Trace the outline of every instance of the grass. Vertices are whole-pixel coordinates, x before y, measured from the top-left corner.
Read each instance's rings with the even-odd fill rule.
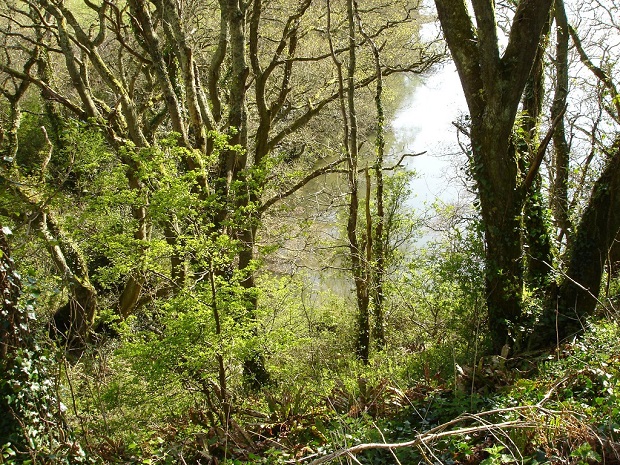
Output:
[[[515,463],[561,463],[583,465],[604,460],[608,463],[620,462],[620,354],[616,349],[620,331],[615,323],[605,322],[594,325],[581,340],[562,345],[555,353],[542,356],[526,365],[520,359],[499,363],[496,358],[482,359],[474,368],[464,364],[454,371],[430,372],[423,359],[434,355],[422,352],[404,359],[395,354],[378,356],[371,368],[349,363],[344,371],[326,373],[314,384],[307,378],[299,377],[274,384],[257,393],[235,392],[233,416],[225,427],[213,420],[213,407],[197,392],[176,409],[171,404],[168,415],[140,392],[140,403],[118,402],[119,396],[132,397],[132,384],[124,384],[125,392],[119,392],[119,380],[128,373],[110,373],[108,385],[100,387],[98,400],[77,399],[88,408],[89,429],[81,430],[94,458],[105,463],[210,463],[216,459],[221,463],[301,463],[317,465],[331,459],[367,464],[402,463],[494,464]],[[121,418],[135,418],[135,423],[122,425]],[[165,396],[152,396],[155,403],[162,403]],[[152,420],[139,422],[145,411]],[[130,366],[116,363],[115,370]],[[300,367],[290,367],[296,373]]]

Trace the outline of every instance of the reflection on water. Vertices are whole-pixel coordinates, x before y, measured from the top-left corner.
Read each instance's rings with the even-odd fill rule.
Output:
[[[400,97],[400,103],[395,109],[387,137],[388,166],[401,158],[402,154],[426,152],[423,156],[405,158],[404,165],[418,173],[411,186],[413,196],[406,204],[421,216],[435,202],[451,203],[458,201],[463,187],[458,165],[463,156],[458,145],[456,129],[452,124],[465,111],[466,105],[456,70],[452,64],[448,64],[423,77],[411,76],[392,81],[392,85],[400,86],[393,91]],[[331,174],[323,176],[314,180],[298,192],[289,202],[288,218],[280,225],[284,239],[278,252],[270,256],[268,267],[272,273],[287,275],[303,272],[310,296],[315,299],[321,299],[318,295],[323,289],[346,299],[352,299],[354,295],[352,279],[346,268],[348,249],[344,240],[345,236],[342,213],[338,213],[346,203],[348,188],[345,177]],[[364,192],[363,179],[360,179],[360,195]]]
[[[417,172],[418,176],[412,183],[412,190],[415,196],[411,201],[410,205],[417,210],[423,210],[425,204],[430,204],[437,200],[447,203],[457,200],[462,185],[457,181],[459,160],[462,156],[457,140],[456,129],[452,124],[466,109],[466,104],[454,63],[449,63],[432,73],[421,78],[416,76],[405,78],[404,86],[411,89],[396,113],[391,125],[393,138],[390,152],[396,157],[402,152],[417,153],[426,151],[425,155],[408,159],[407,166]]]

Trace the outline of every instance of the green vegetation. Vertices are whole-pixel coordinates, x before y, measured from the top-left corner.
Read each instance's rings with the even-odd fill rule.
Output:
[[[422,23],[436,19],[414,1],[338,0],[101,1],[6,0],[0,4],[0,398],[0,464],[318,464],[322,463],[585,464],[620,461],[620,356],[617,351],[620,268],[620,104],[615,46],[617,8],[600,3],[574,12],[579,29],[570,26],[562,1],[471,2],[471,9],[461,0],[435,0],[443,40],[426,40]],[[407,154],[386,145],[402,75],[424,73],[447,58],[446,46],[456,64],[470,113],[455,124],[461,141],[464,201],[415,212],[410,205],[413,173],[406,168]]]

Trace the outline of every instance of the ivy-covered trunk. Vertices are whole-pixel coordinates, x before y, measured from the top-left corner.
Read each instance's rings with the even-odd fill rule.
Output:
[[[583,331],[588,317],[592,315],[596,308],[601,286],[601,280],[612,249],[620,229],[620,141],[616,142],[615,152],[595,184],[592,195],[577,228],[572,245],[568,270],[538,327],[534,332],[531,343],[532,348],[547,347],[549,342],[561,341]]]
[[[9,354],[22,344],[23,332],[25,332],[25,314],[18,308],[17,304],[21,291],[20,277],[15,269],[15,265],[10,256],[9,246],[5,232],[10,230],[0,225],[0,294],[2,298],[0,333],[0,360],[4,364]]]
[[[84,454],[80,446],[72,437],[62,416],[61,404],[57,394],[52,358],[44,346],[43,335],[37,330],[36,313],[33,300],[22,294],[22,285],[11,255],[7,236],[11,231],[0,223],[0,294],[2,298],[0,304],[0,413],[0,446],[2,463],[56,463],[59,456],[69,463],[82,463]]]
[[[553,260],[552,251],[552,243],[547,212],[547,207],[542,192],[542,177],[538,171],[528,180],[524,178],[524,205],[523,209],[524,253],[525,280],[526,284],[536,297],[542,297],[549,284]],[[521,171],[526,174],[535,165],[541,163],[541,158],[548,144],[547,136],[543,139],[541,148],[540,134],[541,118],[544,96],[544,57],[551,24],[551,17],[544,28],[543,35],[530,76],[526,84],[523,99],[523,113],[516,137],[520,154],[519,158]],[[564,105],[557,112],[558,123],[563,114]]]
[[[517,185],[517,173],[514,147],[507,143],[508,137],[498,137],[499,130],[495,130],[491,124],[479,129],[480,133],[472,126],[472,140],[479,141],[479,145],[474,149],[474,175],[478,188],[485,235],[485,276],[490,338],[493,352],[500,353],[504,345],[512,342],[515,336],[514,327],[519,324],[521,317],[523,281],[523,269],[521,223],[522,200]],[[512,126],[504,123],[504,132],[510,132]],[[499,128],[499,124],[494,127]]]
[[[471,120],[470,138],[472,147],[473,175],[477,185],[484,228],[486,248],[485,260],[489,332],[493,352],[500,353],[503,346],[515,337],[515,326],[520,324],[522,303],[523,269],[521,222],[523,205],[523,190],[519,172],[519,162],[512,137],[516,116],[526,83],[535,62],[544,27],[549,17],[552,0],[522,0],[518,2],[505,49],[500,51],[494,2],[479,0],[472,1],[473,17],[464,0],[435,0],[442,29],[456,65],[467,102]]]

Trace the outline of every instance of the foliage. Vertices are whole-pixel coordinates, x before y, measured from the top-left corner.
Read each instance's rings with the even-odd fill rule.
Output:
[[[7,250],[3,246],[0,250],[0,287],[3,295],[2,312],[2,345],[3,355],[0,361],[0,409],[3,413],[0,423],[0,463],[7,464],[64,463],[68,464],[89,462],[81,446],[65,423],[63,412],[64,407],[59,396],[57,381],[58,375],[54,370],[56,359],[37,320],[35,309],[37,292],[36,285],[29,283],[22,289],[19,276]],[[7,228],[3,228],[0,241],[4,245]]]
[[[438,206],[428,225],[409,206],[412,172],[395,167],[386,168],[383,208],[373,192],[382,177],[369,171],[363,193],[362,160],[374,157],[367,141],[383,128],[384,114],[374,123],[369,90],[382,74],[425,70],[442,56],[437,45],[418,47],[421,14],[414,2],[360,2],[355,30],[346,28],[346,2],[217,2],[130,1],[80,2],[10,0],[2,4],[0,34],[3,50],[0,114],[0,223],[15,226],[18,270],[27,277],[22,297],[3,292],[0,391],[0,453],[0,463],[288,463],[320,459],[342,447],[415,440],[409,447],[369,447],[355,458],[365,464],[438,462],[456,464],[555,463],[586,464],[618,457],[620,363],[616,353],[618,325],[580,319],[577,331],[588,330],[583,339],[557,342],[545,333],[555,352],[520,354],[508,345],[545,319],[557,323],[555,287],[580,282],[581,276],[566,273],[591,261],[599,268],[617,237],[617,204],[596,204],[617,188],[602,175],[616,176],[618,103],[612,54],[605,50],[600,68],[587,55],[607,42],[581,44],[574,30],[572,38],[583,65],[597,77],[593,85],[577,73],[588,107],[568,109],[572,146],[563,208],[568,224],[547,217],[555,192],[542,181],[533,191],[528,169],[537,149],[536,133],[546,128],[542,116],[527,129],[527,111],[517,115],[516,129],[509,112],[517,108],[530,64],[521,59],[545,42],[525,41],[502,65],[515,71],[492,77],[500,51],[486,27],[495,24],[493,3],[477,2],[477,29],[455,23],[443,30],[461,48],[461,77],[470,78],[468,101],[480,107],[459,130],[473,140],[468,149],[478,191],[474,213],[467,204]],[[96,303],[98,328],[89,327],[79,351],[67,351],[59,363],[46,333],[48,316],[60,308],[81,309],[86,302],[75,292],[81,284]],[[385,344],[365,344],[364,365],[356,357],[356,299],[365,292],[368,316],[385,324]],[[526,29],[549,19],[530,2],[516,2],[532,21],[514,21],[510,40],[531,35]],[[580,237],[573,231],[585,212],[615,228],[605,244],[595,243],[603,223]],[[553,264],[558,280],[533,280],[534,245],[549,245],[556,256],[543,257],[545,274]],[[344,234],[346,198],[360,188],[353,234]],[[466,14],[453,1],[436,1],[447,22]],[[19,277],[3,249],[0,270],[17,290]],[[342,271],[358,259],[357,296]],[[612,305],[620,282],[610,265],[607,292]],[[541,161],[551,182],[559,177],[555,159]],[[356,62],[348,83],[334,78],[340,68]],[[568,262],[577,244],[594,259]],[[338,120],[338,98],[351,112],[351,118]],[[370,238],[383,240],[380,259],[373,255]],[[381,208],[385,210],[382,236],[375,235]],[[340,125],[348,126],[352,140],[340,141]],[[581,290],[596,294],[600,278],[595,279]],[[598,312],[613,322],[613,305]],[[487,80],[470,75],[488,67]],[[594,18],[599,30],[614,26]],[[549,334],[566,329],[554,323]],[[341,157],[344,143],[352,157]],[[260,381],[251,366],[262,368]]]

